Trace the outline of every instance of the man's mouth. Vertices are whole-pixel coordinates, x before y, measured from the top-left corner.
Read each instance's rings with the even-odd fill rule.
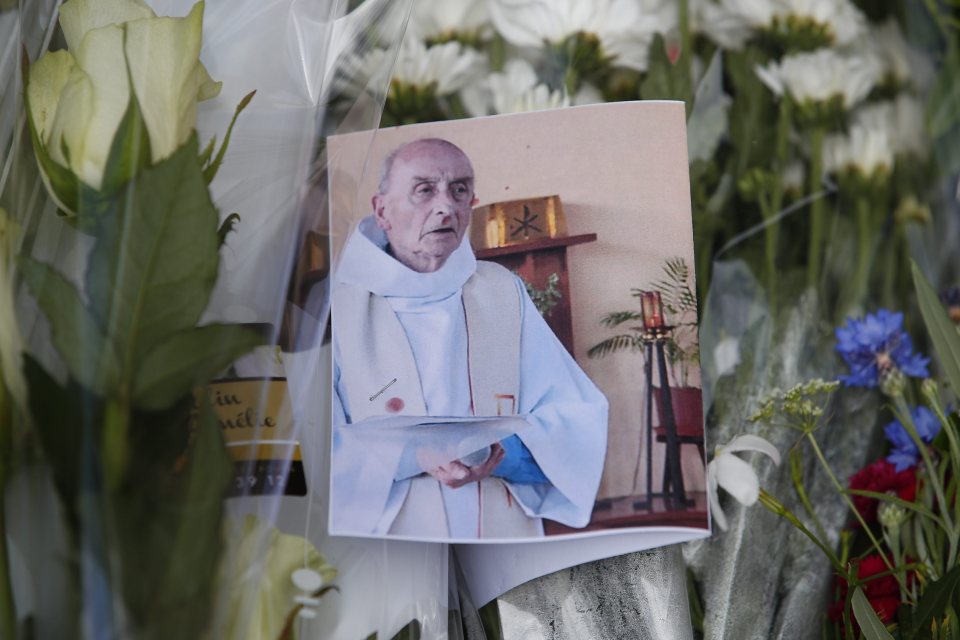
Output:
[[[447,233],[456,235],[456,230],[451,227],[442,227],[440,228],[434,229],[427,232],[423,235],[438,234],[445,234]]]

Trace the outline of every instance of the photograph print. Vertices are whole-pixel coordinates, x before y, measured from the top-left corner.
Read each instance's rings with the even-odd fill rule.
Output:
[[[553,537],[592,536],[646,528],[706,529],[703,422],[699,377],[693,251],[683,103],[646,101],[406,126],[334,137],[328,140],[333,248],[332,338],[334,351],[330,534],[471,543],[535,541]]]

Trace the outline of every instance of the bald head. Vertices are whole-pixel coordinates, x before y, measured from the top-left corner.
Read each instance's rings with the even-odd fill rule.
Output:
[[[449,141],[437,138],[427,138],[408,142],[394,149],[383,161],[378,191],[372,201],[377,224],[387,235],[390,250],[399,261],[415,271],[426,272],[438,270],[460,243],[468,225],[475,200],[473,167],[469,159],[461,149]]]
[[[385,194],[389,188],[389,181],[393,167],[397,159],[405,155],[424,149],[446,149],[461,155],[470,166],[471,176],[473,171],[469,158],[458,146],[447,140],[440,138],[422,138],[401,144],[386,155],[381,163],[378,187],[378,194]]]

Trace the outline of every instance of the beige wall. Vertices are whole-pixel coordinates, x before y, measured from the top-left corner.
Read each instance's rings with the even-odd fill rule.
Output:
[[[605,104],[542,112],[409,126],[331,138],[328,147],[331,182],[334,246],[337,251],[354,223],[369,212],[369,202],[378,182],[380,158],[402,142],[424,137],[443,137],[462,147],[474,164],[479,204],[559,193],[565,210],[569,234],[596,233],[599,241],[568,249],[576,358],[588,375],[608,397],[611,406],[607,461],[599,496],[630,495],[641,439],[643,370],[641,354],[627,352],[592,360],[586,357],[587,348],[611,334],[598,321],[607,311],[639,309],[629,290],[659,278],[663,259],[680,254],[694,265],[683,103],[671,102]],[[688,489],[704,490],[702,465],[692,457],[693,447],[685,447],[684,469]],[[659,462],[654,465],[654,478],[660,478]],[[645,490],[642,467],[639,491]],[[662,460],[662,453],[655,451],[654,460]]]

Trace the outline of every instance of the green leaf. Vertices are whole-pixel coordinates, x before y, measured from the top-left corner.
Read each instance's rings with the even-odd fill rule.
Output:
[[[133,391],[133,402],[136,407],[148,410],[164,409],[189,393],[194,387],[205,383],[239,357],[265,342],[261,334],[239,325],[213,324],[198,328],[187,329],[172,335],[147,354],[136,375]]]
[[[210,161],[216,144],[216,136],[213,136],[208,143],[199,156],[198,159],[200,166],[205,169]]]
[[[915,262],[912,262],[912,272],[920,310],[937,355],[944,369],[956,396],[960,398],[960,336],[955,325],[951,322],[937,295],[919,269]]]
[[[84,386],[100,395],[105,395],[105,390],[118,380],[119,367],[115,351],[104,335],[99,323],[84,305],[75,287],[48,265],[24,256],[17,262],[25,281],[50,322],[53,342],[72,376]]]
[[[28,382],[30,410],[34,428],[50,470],[53,482],[61,501],[69,530],[73,534],[80,534],[79,514],[77,510],[77,498],[81,485],[81,455],[84,432],[87,425],[97,421],[100,408],[97,400],[88,395],[72,381],[64,389],[29,355],[24,355],[24,373]]]
[[[601,324],[608,327],[615,327],[627,322],[642,321],[643,317],[641,313],[632,311],[619,311],[617,312],[612,312],[601,318]]]
[[[239,214],[235,213],[231,213],[222,223],[217,231],[219,246],[223,246],[229,233],[234,231],[236,224],[241,221]]]
[[[421,626],[418,620],[414,619],[396,634],[391,640],[420,640],[421,636]]]
[[[910,634],[915,634],[924,629],[929,628],[933,620],[939,620],[943,618],[950,603],[954,592],[960,579],[960,566],[954,566],[950,571],[938,580],[927,584],[919,601],[914,609],[912,618],[913,624]]]
[[[931,92],[926,111],[927,127],[932,139],[939,138],[960,122],[960,83],[955,82],[960,70],[960,50],[953,46],[938,74]]]
[[[194,328],[206,306],[217,277],[219,260],[216,230],[218,217],[202,177],[197,158],[197,142],[195,135],[173,155],[141,173],[136,181],[132,181],[114,198],[119,205],[100,220],[97,242],[91,254],[86,280],[86,290],[93,313],[109,335],[117,351],[121,382],[130,386],[145,356],[169,336],[182,330]]]
[[[637,335],[621,334],[607,339],[589,348],[587,354],[589,358],[602,357],[612,353],[630,348],[636,350],[640,349],[640,341]]]
[[[868,640],[894,640],[893,636],[889,633],[884,625],[877,615],[872,606],[860,587],[856,587],[852,597],[852,606],[855,617],[861,628],[864,637]]]
[[[233,128],[239,115],[249,104],[257,91],[253,91],[248,94],[239,102],[234,114],[228,127],[222,144],[213,162],[203,170],[203,177],[207,184],[210,184],[215,177],[221,165],[230,141]]]
[[[131,462],[132,475],[122,486],[115,500],[112,537],[123,560],[120,564],[124,597],[133,629],[138,629],[138,637],[148,640],[166,640],[174,638],[200,638],[209,620],[216,593],[216,580],[223,543],[222,537],[223,497],[232,473],[232,465],[210,403],[202,400],[197,413],[193,437],[189,438],[189,412],[181,408],[162,414],[135,414],[138,428],[131,432],[133,455]],[[190,442],[175,459],[171,443]]]
[[[142,170],[150,166],[151,156],[149,134],[135,95],[132,91],[128,107],[113,139],[104,169],[101,191],[106,194],[113,194]]]

